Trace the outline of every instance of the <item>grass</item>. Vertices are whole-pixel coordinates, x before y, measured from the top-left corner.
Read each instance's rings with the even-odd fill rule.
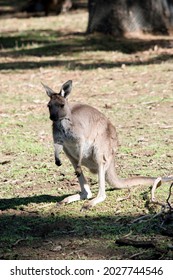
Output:
[[[167,245],[172,243],[172,237],[169,233],[172,228],[172,221],[165,225],[167,236],[161,226],[163,217],[153,217],[161,210],[159,206],[149,204],[150,196],[150,188],[138,187],[133,191],[130,200],[120,202],[118,198],[125,195],[127,191],[112,191],[107,185],[107,197],[105,202],[86,212],[79,212],[84,202],[78,202],[65,206],[55,205],[66,196],[78,192],[79,188],[74,172],[67,158],[62,154],[63,165],[58,169],[54,163],[51,127],[46,106],[48,99],[41,85],[41,81],[55,89],[59,89],[62,83],[69,79],[73,79],[73,91],[68,101],[87,103],[96,107],[105,114],[116,126],[120,145],[116,161],[117,174],[122,177],[127,177],[132,175],[165,176],[172,174],[172,110],[173,104],[171,74],[173,70],[172,63],[172,37],[145,37],[141,39],[117,39],[96,34],[88,36],[84,34],[87,23],[87,12],[81,11],[63,15],[38,18],[26,18],[8,17],[2,18],[0,43],[1,49],[0,77],[1,89],[0,102],[1,128],[0,149],[1,156],[0,163],[0,224],[0,259],[129,259],[139,253],[139,259],[172,259],[172,252]],[[157,248],[136,248],[132,246],[118,246],[115,242],[118,238],[130,233],[131,238],[143,240],[157,240]],[[97,178],[84,169],[94,194],[97,194]],[[167,198],[169,185],[165,185],[157,191],[157,196],[161,201]],[[141,215],[151,215],[149,219],[136,223],[132,222]]]

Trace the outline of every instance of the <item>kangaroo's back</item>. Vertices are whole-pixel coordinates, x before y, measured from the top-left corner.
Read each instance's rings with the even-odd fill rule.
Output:
[[[75,130],[79,137],[87,137],[87,139],[91,139],[95,141],[95,145],[96,144],[102,147],[108,144],[108,142],[116,148],[117,146],[117,135],[115,127],[114,127],[104,114],[99,111],[95,108],[91,106],[84,104],[73,104],[71,107],[72,122],[74,126]]]

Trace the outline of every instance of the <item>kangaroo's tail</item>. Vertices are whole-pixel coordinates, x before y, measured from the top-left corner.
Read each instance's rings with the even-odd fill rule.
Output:
[[[124,179],[122,179],[118,178],[117,173],[116,175],[115,168],[113,160],[112,162],[108,169],[106,173],[106,181],[115,189],[125,189],[125,188],[129,189],[139,185],[148,186],[153,185],[157,177],[146,177],[140,176]],[[169,176],[171,177],[165,177],[161,178],[161,183],[164,182],[173,182],[173,176]]]

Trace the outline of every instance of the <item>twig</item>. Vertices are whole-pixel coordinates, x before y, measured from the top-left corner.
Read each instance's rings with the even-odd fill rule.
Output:
[[[161,176],[160,178],[159,176],[154,182],[151,192],[151,202],[153,203],[161,206],[161,210],[160,212],[155,214],[156,215],[149,215],[151,214],[145,215],[135,219],[131,222],[129,223],[132,224],[137,223],[142,221],[145,222],[149,220],[151,220],[157,218],[157,217],[166,215],[167,218],[170,213],[171,215],[173,211],[173,207],[172,207],[170,202],[169,201],[172,194],[173,183],[172,182],[169,188],[169,192],[167,200],[166,198],[166,203],[162,203],[158,201],[155,200],[155,192],[158,187],[161,186],[162,180]],[[166,218],[165,218],[161,225],[160,226],[162,229]]]
[[[164,214],[162,213],[165,211],[161,210],[160,212],[155,214],[156,215],[153,215],[152,219],[156,218]]]
[[[19,245],[19,243],[20,243],[27,240],[26,238],[23,238],[19,239],[11,245],[14,247],[16,246]]]
[[[136,223],[148,218],[151,218],[153,216],[150,214],[146,214],[148,215],[144,215],[135,219],[131,222],[129,223],[131,224]]]
[[[136,223],[141,221],[146,222],[149,220],[151,220],[160,216],[163,214],[163,211],[159,211],[161,212],[154,214],[156,215],[149,214],[142,216],[138,218],[137,218],[131,222],[129,223],[131,224]]]
[[[170,213],[173,209],[173,206],[172,208],[170,201],[169,203],[170,196],[171,198],[173,184],[172,182],[169,188],[169,192],[168,197],[166,200],[166,201],[168,205]]]
[[[134,254],[133,255],[128,258],[130,259],[134,259],[132,258],[140,256],[146,253],[147,251],[146,249],[145,251]]]

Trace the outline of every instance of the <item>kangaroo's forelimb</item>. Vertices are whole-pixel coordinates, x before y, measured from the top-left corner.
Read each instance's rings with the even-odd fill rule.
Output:
[[[63,146],[59,144],[55,143],[54,144],[54,151],[55,159],[55,163],[57,166],[61,166],[62,164],[61,160],[60,159],[59,155],[61,152],[63,148]]]

